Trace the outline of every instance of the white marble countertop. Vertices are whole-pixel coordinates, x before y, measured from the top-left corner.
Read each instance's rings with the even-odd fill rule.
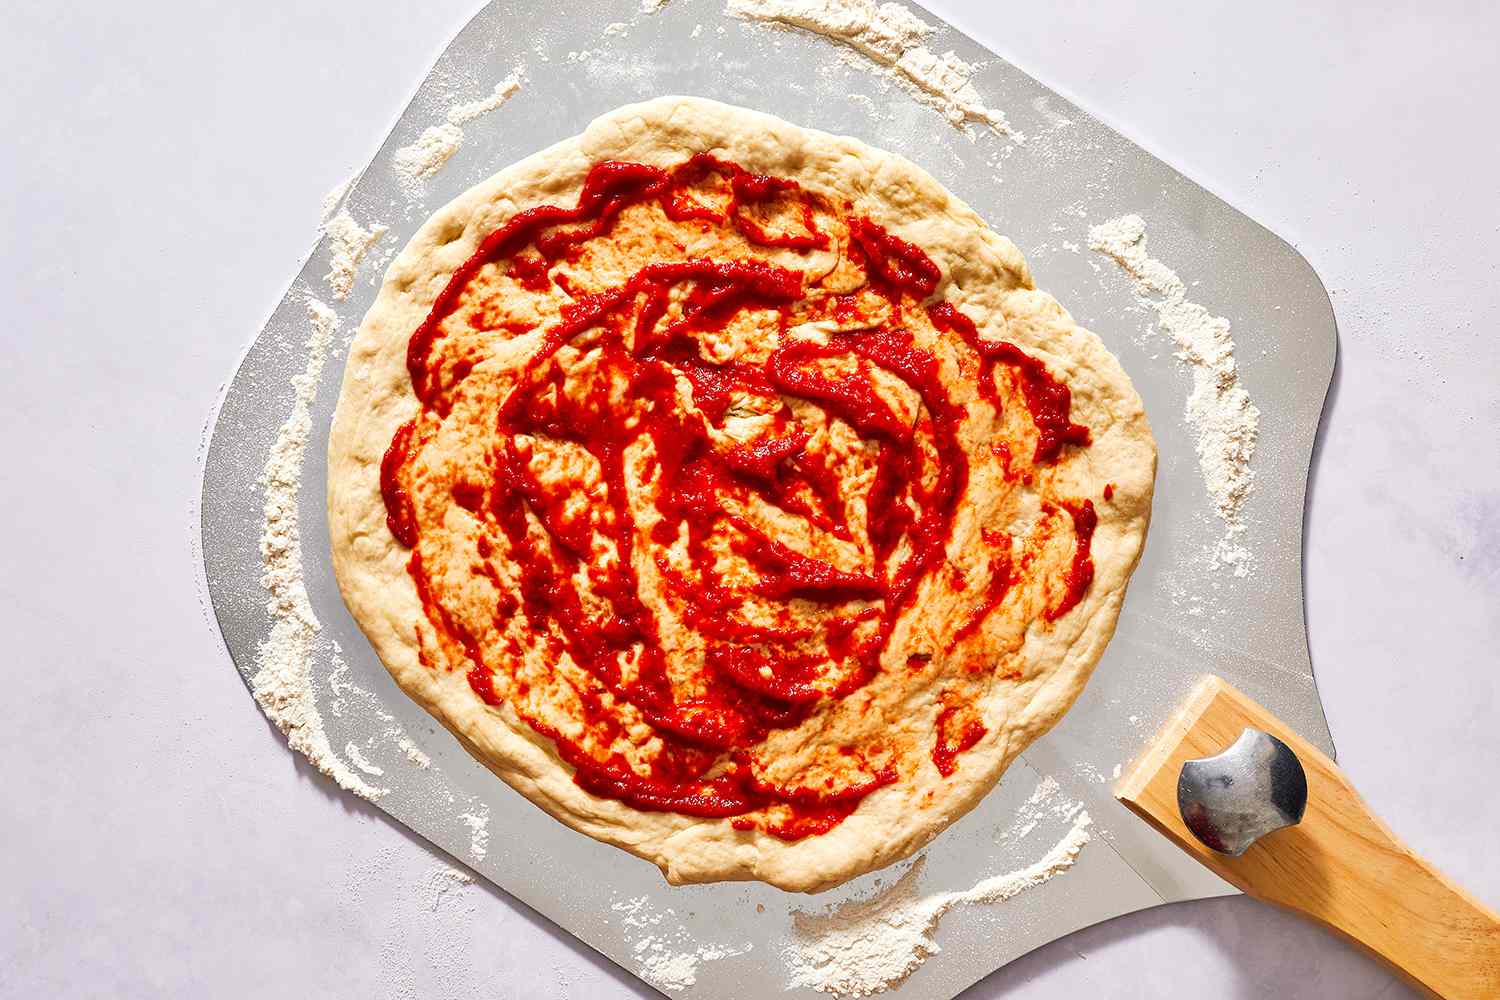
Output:
[[[0,47],[5,332],[0,337],[0,405],[8,452],[0,482],[8,523],[0,611],[8,641],[0,878],[0,994],[17,997],[118,996],[621,997],[648,991],[568,936],[484,884],[436,894],[431,879],[445,862],[420,840],[312,774],[256,715],[195,592],[191,518],[200,434],[223,380],[308,250],[322,194],[367,159],[428,66],[479,0],[432,0],[379,11],[349,2],[62,4],[24,0],[8,5]],[[1340,327],[1340,361],[1313,470],[1305,571],[1313,660],[1342,764],[1388,823],[1490,905],[1500,907],[1500,798],[1486,774],[1500,759],[1500,271],[1500,133],[1481,122],[1500,87],[1499,16],[1491,6],[1439,0],[1415,6],[1272,2],[1135,5],[929,0],[928,6],[1293,242],[1331,289]],[[1349,945],[1241,897],[1162,907],[1075,934],[996,972],[966,995],[977,997],[1397,997],[1406,989]]]

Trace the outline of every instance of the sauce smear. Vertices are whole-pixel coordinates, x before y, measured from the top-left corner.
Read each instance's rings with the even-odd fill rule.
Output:
[[[454,273],[409,341],[405,362],[422,412],[396,432],[380,464],[380,486],[391,534],[411,552],[407,568],[445,657],[435,657],[418,629],[423,662],[461,661],[474,695],[489,706],[507,705],[554,746],[582,789],[641,810],[720,818],[788,840],[827,833],[879,789],[900,779],[900,748],[873,744],[783,781],[762,747],[771,736],[836,707],[875,679],[902,615],[949,562],[949,542],[974,469],[960,436],[970,412],[943,380],[944,358],[900,321],[902,302],[979,359],[978,394],[1000,410],[1003,365],[1036,430],[1032,470],[1089,443],[1088,429],[1070,419],[1071,392],[1038,361],[1010,343],[982,339],[973,320],[946,302],[927,304],[945,277],[925,252],[862,217],[844,218],[789,179],[756,174],[706,153],[669,168],[609,160],[591,168],[574,205],[525,209],[488,235]],[[413,476],[413,464],[478,375],[475,358],[445,345],[483,325],[454,318],[497,281],[496,295],[568,295],[554,320],[537,328],[500,325],[505,337],[530,336],[536,344],[524,365],[511,371],[488,424],[484,460],[433,498]],[[570,271],[638,205],[689,231],[726,233],[755,252],[722,259],[691,255],[647,263],[607,287],[585,290]],[[481,626],[462,602],[450,606],[447,544],[424,545],[425,533],[449,531],[450,504],[481,531],[469,571],[499,595]],[[1022,584],[1029,556],[1013,565],[1010,538],[985,531],[988,581],[965,618],[951,627],[947,649],[974,636]],[[896,307],[878,323],[859,297],[814,289],[791,261],[826,252],[841,234],[870,291]],[[1067,507],[1075,540],[1062,600],[1044,613],[1053,622],[1081,601],[1094,575],[1089,546],[1098,517],[1086,500]],[[952,706],[937,715],[930,760],[945,777],[987,731],[969,712],[960,727]],[[873,471],[864,494],[849,497],[827,440],[835,422],[851,429]],[[521,627],[555,670],[553,695],[582,726],[557,724],[514,634]],[[708,343],[745,321],[779,329],[779,341],[731,361]],[[848,329],[812,339],[788,334],[821,300]],[[801,519],[813,541],[775,536],[758,510]],[[1013,481],[1011,448],[998,441],[982,450]],[[564,454],[585,479],[560,481],[545,471]],[[692,672],[683,674],[677,622],[691,630]],[[913,652],[900,670],[926,670],[933,654]],[[747,438],[731,418],[756,413],[758,432]]]

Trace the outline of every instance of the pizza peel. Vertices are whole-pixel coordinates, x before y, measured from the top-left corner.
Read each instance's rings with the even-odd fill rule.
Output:
[[[322,626],[313,677],[329,742],[379,767],[377,807],[630,971],[676,995],[737,996],[749,982],[780,992],[805,919],[888,890],[902,875],[923,894],[958,890],[1036,862],[1063,835],[1080,804],[1093,818],[1093,836],[1070,871],[1002,903],[959,906],[944,915],[935,937],[942,949],[895,988],[902,998],[948,998],[1019,955],[1080,928],[1153,905],[1238,891],[1118,804],[1109,785],[1207,670],[1227,678],[1330,758],[1334,755],[1308,656],[1302,603],[1301,532],[1306,473],[1335,355],[1335,322],[1326,292],[1306,261],[1278,237],[927,12],[912,8],[937,29],[928,46],[980,65],[973,82],[990,105],[1003,109],[1025,144],[988,131],[963,132],[827,38],[725,17],[722,0],[676,0],[648,15],[636,0],[602,1],[575,19],[539,21],[523,0],[494,0],[448,46],[342,204],[360,223],[389,225],[345,302],[328,297],[329,241],[320,241],[245,356],[223,396],[205,459],[202,526],[207,592],[235,665],[248,683],[269,624],[260,578],[261,468],[292,403],[291,378],[304,369],[309,295],[335,306],[342,335],[318,382],[299,503],[308,598]],[[433,210],[504,165],[579,131],[596,115],[621,104],[671,93],[692,93],[754,108],[907,155],[1023,249],[1039,286],[1053,294],[1118,356],[1144,399],[1161,450],[1153,526],[1111,644],[1074,709],[1014,765],[994,791],[923,852],[919,870],[906,862],[811,898],[748,883],[670,888],[653,866],[564,828],[493,777],[396,688],[341,603],[328,558],[324,453],[348,338],[373,300],[383,267]],[[1209,563],[1221,530],[1198,470],[1193,433],[1181,417],[1191,380],[1113,262],[1086,250],[1088,227],[1129,211],[1147,219],[1151,252],[1193,284],[1192,298],[1232,322],[1242,380],[1261,412],[1254,492],[1244,512],[1255,569],[1240,579]],[[480,99],[520,65],[523,88],[498,110],[464,123],[462,147],[414,198],[398,181],[391,159],[458,102]],[[661,942],[700,953],[690,981],[665,978],[650,959]],[[408,743],[432,760],[427,768],[409,763]]]

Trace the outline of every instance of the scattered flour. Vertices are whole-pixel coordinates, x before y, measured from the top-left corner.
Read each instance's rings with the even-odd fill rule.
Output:
[[[852,93],[847,96],[851,102],[861,107],[870,118],[879,120],[882,116],[873,99],[866,95],[855,93]]]
[[[1022,805],[1011,825],[1001,836],[1001,840],[1018,840],[1037,829],[1037,824],[1047,813],[1047,806],[1062,797],[1062,788],[1051,774],[1037,782],[1037,788]]]
[[[942,916],[960,904],[1002,902],[1043,883],[1071,867],[1088,840],[1091,821],[1087,812],[1079,809],[1068,832],[1035,863],[1012,872],[985,879],[968,889],[918,897],[916,882],[923,862],[915,862],[895,884],[870,900],[846,902],[827,914],[793,913],[796,938],[785,952],[790,974],[787,989],[803,987],[842,997],[858,997],[881,993],[900,984],[928,958],[941,951],[933,935]]]
[[[489,96],[475,101],[454,105],[449,108],[442,123],[427,128],[416,141],[397,150],[393,156],[393,168],[402,187],[411,198],[419,197],[423,192],[425,181],[435,175],[458,150],[464,140],[463,126],[498,108],[520,89],[525,67],[518,67],[497,85]]]
[[[329,239],[329,270],[324,277],[336,301],[344,301],[353,287],[359,264],[366,253],[389,229],[385,225],[374,223],[367,229],[357,223],[345,207],[323,223],[322,230]]]
[[[432,762],[430,757],[408,737],[404,735],[397,735],[398,746],[402,751],[408,761],[422,769],[430,768]]]
[[[461,813],[458,818],[470,829],[470,856],[476,863],[486,858],[490,837],[488,826],[490,815],[489,806],[481,803],[476,811]]]
[[[332,659],[332,668],[327,679],[327,683],[334,696],[329,703],[329,711],[335,717],[341,717],[347,705],[346,693],[352,691],[358,692],[361,690],[347,679],[349,665],[342,657],[335,653]]]
[[[1245,526],[1240,513],[1253,488],[1252,460],[1258,435],[1259,411],[1239,381],[1229,320],[1211,314],[1206,308],[1187,299],[1187,285],[1169,266],[1147,255],[1145,223],[1139,215],[1130,214],[1091,227],[1089,234],[1089,247],[1115,260],[1133,279],[1139,301],[1156,312],[1159,326],[1178,344],[1177,358],[1191,369],[1193,384],[1186,406],[1186,419],[1197,434],[1196,448],[1202,477],[1226,531],[1211,555],[1214,566],[1228,566],[1236,577],[1247,576],[1253,560],[1244,543]]]
[[[463,870],[445,865],[432,872],[423,882],[423,888],[430,896],[429,910],[434,912],[438,910],[445,896],[452,892],[461,890],[475,882],[474,876]]]
[[[366,758],[356,743],[351,741],[346,744],[345,754],[355,767],[366,774],[375,777],[384,776],[384,770],[371,762]]]
[[[1072,821],[1082,808],[1082,804],[1072,800],[1062,793],[1060,784],[1049,775],[1044,777],[1030,796],[1022,805],[1008,827],[997,838],[1002,842],[1011,842],[1024,839],[1045,819]]]
[[[694,935],[678,921],[666,922],[666,917],[676,917],[672,909],[659,910],[653,907],[648,896],[642,895],[611,903],[611,911],[619,915],[620,925],[634,937],[631,947],[637,962],[637,973],[650,984],[663,991],[679,992],[696,984],[696,974],[701,963],[724,959],[749,952],[753,946],[748,943],[738,946],[695,943]]]
[[[1104,783],[1106,779],[1102,771],[1090,762],[1080,760],[1074,763],[1074,772],[1085,780],[1098,784]]]
[[[445,860],[402,845],[379,849],[373,856],[357,850],[348,851],[341,887],[346,904],[328,918],[342,923],[344,932],[361,943],[360,960],[371,979],[379,984],[378,994],[389,1000],[414,1000],[429,996],[468,1000],[495,995],[490,962],[477,961],[473,938],[464,929],[477,926],[484,895],[475,889],[473,876]],[[413,933],[422,936],[422,947],[412,947]],[[526,995],[512,988],[507,995]]]
[[[640,0],[640,12],[648,14],[653,14],[658,12],[666,6],[669,0]]]
[[[950,51],[938,56],[923,44],[935,29],[898,3],[877,3],[873,0],[728,0],[725,12],[745,19],[778,23],[804,29],[841,42],[872,61],[942,113],[949,122],[960,129],[974,122],[1021,143],[1025,137],[1013,130],[1002,111],[988,107],[971,81],[976,68]]]
[[[322,200],[319,219],[320,227],[328,222],[337,211],[344,197],[356,179],[356,175],[351,175],[336,185],[325,194]]]
[[[298,512],[303,462],[311,429],[310,409],[338,322],[330,307],[310,297],[306,309],[311,331],[306,343],[307,357],[303,370],[290,380],[295,394],[292,408],[277,435],[260,478],[264,501],[260,548],[262,559],[261,585],[268,594],[267,609],[272,628],[257,649],[257,671],[251,682],[252,692],[269,719],[287,736],[290,746],[341,787],[370,800],[386,791],[372,786],[340,759],[331,748],[316,702],[312,668],[321,626],[312,608],[305,587]]]
[[[1023,815],[1035,812],[1037,807],[1057,796],[1060,791],[1060,785],[1052,776],[1048,775],[1042,778],[1037,787],[1023,805],[1022,810]]]

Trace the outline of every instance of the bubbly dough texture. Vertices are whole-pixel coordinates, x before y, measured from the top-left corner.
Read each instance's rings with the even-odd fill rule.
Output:
[[[329,446],[329,510],[334,566],[346,602],[396,681],[497,775],[562,822],[657,864],[672,883],[756,878],[788,890],[817,891],[910,855],[976,804],[1016,756],[1069,709],[1108,642],[1148,528],[1156,453],[1143,405],[1114,356],[1033,283],[1019,251],[912,162],[863,144],[706,99],[667,97],[609,112],[576,136],[504,169],[436,212],[395,260],[352,345]],[[604,226],[583,218],[484,244],[485,240],[538,206],[573,207],[594,199]],[[584,188],[597,163],[643,164],[612,188]]]

